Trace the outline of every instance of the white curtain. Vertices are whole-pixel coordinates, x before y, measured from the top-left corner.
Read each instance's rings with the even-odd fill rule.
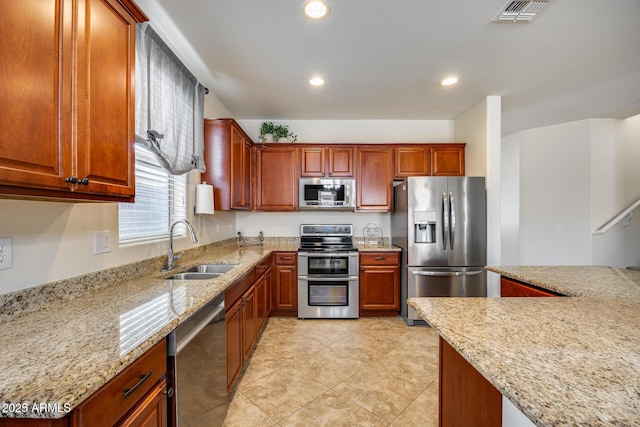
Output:
[[[203,135],[204,103],[205,88],[197,80],[150,26],[147,22],[137,25],[136,44],[136,101],[135,122],[136,142],[145,144],[156,155],[161,166],[174,175],[179,175],[194,169],[205,172],[203,153],[204,146]]]

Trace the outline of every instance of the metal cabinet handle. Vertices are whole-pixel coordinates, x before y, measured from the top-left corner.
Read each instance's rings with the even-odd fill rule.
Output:
[[[373,260],[386,260],[386,257],[382,256],[378,256],[373,258],[375,259]]]
[[[151,375],[153,371],[151,370],[145,375],[141,375],[140,378],[139,382],[131,388],[125,389],[124,390],[124,396],[125,400],[127,398],[139,388]]]
[[[67,178],[65,178],[65,182],[73,184],[78,184],[87,186],[89,183],[90,182],[88,178],[79,179],[75,176],[71,176]]]

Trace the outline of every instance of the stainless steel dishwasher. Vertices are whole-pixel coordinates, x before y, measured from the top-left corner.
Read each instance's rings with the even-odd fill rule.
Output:
[[[227,411],[228,403],[227,393],[225,335],[225,316],[224,293],[210,302],[174,330],[168,337],[168,377],[174,392],[169,394],[168,414],[169,425],[183,427],[210,427],[222,425]]]

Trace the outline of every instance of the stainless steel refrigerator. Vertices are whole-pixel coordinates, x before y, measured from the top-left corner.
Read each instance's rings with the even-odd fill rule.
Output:
[[[402,249],[401,296],[401,315],[408,325],[424,323],[413,309],[406,304],[407,297],[487,297],[486,273],[484,269],[486,262],[486,194],[484,177],[411,177],[394,188],[394,211],[391,218],[392,232],[392,243]]]

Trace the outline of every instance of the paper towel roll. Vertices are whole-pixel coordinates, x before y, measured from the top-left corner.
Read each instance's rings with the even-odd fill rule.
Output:
[[[214,214],[214,205],[213,190],[213,186],[204,183],[196,185],[195,206],[195,214]]]

